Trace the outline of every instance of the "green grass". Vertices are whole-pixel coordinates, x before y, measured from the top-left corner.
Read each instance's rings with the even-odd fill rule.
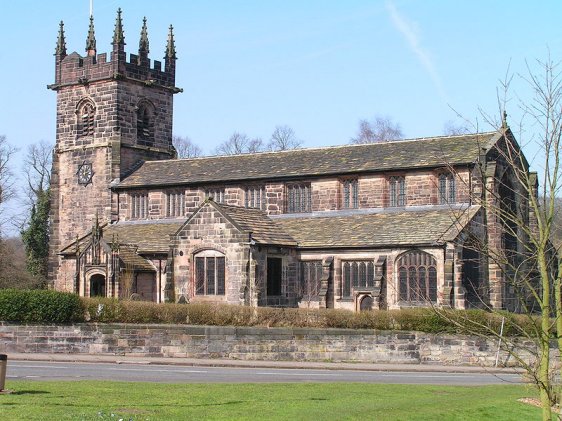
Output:
[[[517,402],[517,398],[534,396],[534,392],[525,386],[508,386],[462,387],[365,384],[352,383],[320,384],[176,384],[134,383],[95,381],[60,382],[8,381],[6,387],[15,392],[10,395],[0,395],[0,417],[3,421],[12,420],[194,420],[206,419],[223,420],[342,420],[350,419],[373,420],[540,420],[540,409]]]

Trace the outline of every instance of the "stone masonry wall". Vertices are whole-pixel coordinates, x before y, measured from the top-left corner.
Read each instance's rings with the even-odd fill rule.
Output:
[[[53,353],[161,357],[212,358],[247,360],[288,361],[316,361],[463,365],[494,366],[497,348],[495,342],[469,336],[437,335],[415,332],[333,329],[225,327],[165,325],[85,324],[62,326],[25,326],[0,323],[0,353]],[[499,361],[502,366],[516,366],[517,362],[501,351]]]
[[[248,235],[239,231],[236,227],[209,204],[201,209],[177,235],[177,241],[174,252],[173,265],[174,274],[179,274],[175,282],[176,296],[185,296],[192,300],[199,300],[235,303],[241,303],[241,294],[247,278],[246,271],[248,248]],[[225,276],[225,295],[196,295],[195,290],[193,270],[193,259],[195,254],[207,250],[214,250],[225,256],[227,262]]]

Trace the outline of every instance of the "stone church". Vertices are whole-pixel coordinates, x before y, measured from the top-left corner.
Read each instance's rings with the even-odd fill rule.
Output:
[[[51,240],[49,275],[54,288],[87,296],[127,297],[156,302],[217,302],[244,305],[328,308],[357,310],[435,305],[463,308],[486,306],[515,309],[514,291],[503,283],[505,272],[499,263],[489,260],[470,244],[478,242],[499,248],[521,249],[521,240],[509,234],[497,219],[487,214],[485,204],[494,201],[520,206],[523,197],[514,186],[514,173],[497,152],[508,143],[517,145],[510,131],[435,137],[389,142],[177,160],[172,143],[173,95],[183,91],[175,85],[176,57],[173,29],[170,25],[164,61],[150,60],[146,21],[142,24],[137,54],[126,54],[122,15],[118,10],[110,55],[97,53],[93,17],[90,21],[85,56],[66,51],[64,28],[61,21],[55,53],[55,82],[49,86],[57,95],[56,147],[53,158]]]

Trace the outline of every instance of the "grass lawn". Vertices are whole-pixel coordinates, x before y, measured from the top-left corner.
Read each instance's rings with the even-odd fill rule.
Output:
[[[92,381],[62,382],[8,381],[6,387],[15,392],[10,395],[0,395],[0,420],[13,420],[185,420],[214,419],[237,420],[343,420],[347,419],[392,420],[540,420],[540,409],[517,402],[517,398],[535,396],[534,391],[524,386],[449,387],[444,386],[390,385],[349,383],[325,384],[314,383],[302,384],[171,384]]]

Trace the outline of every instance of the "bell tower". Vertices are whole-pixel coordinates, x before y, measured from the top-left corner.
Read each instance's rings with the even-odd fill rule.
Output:
[[[97,214],[101,224],[114,222],[117,218],[117,200],[109,187],[134,170],[141,161],[175,158],[172,139],[173,95],[183,91],[175,86],[176,55],[173,29],[170,25],[163,66],[159,60],[150,61],[147,21],[143,20],[140,35],[138,53],[127,56],[122,14],[119,8],[116,18],[109,61],[106,53],[97,54],[93,15],[90,19],[84,56],[75,52],[67,54],[63,21],[60,23],[55,52],[55,82],[47,87],[57,93],[56,139],[51,180],[51,233],[49,263],[49,278],[52,286],[60,290],[74,291],[75,268],[72,262],[62,260],[58,253],[65,247],[89,232]]]

